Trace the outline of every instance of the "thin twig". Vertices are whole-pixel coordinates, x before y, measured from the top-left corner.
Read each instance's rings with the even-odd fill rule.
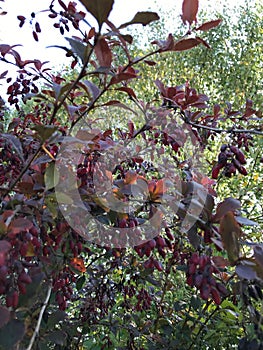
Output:
[[[263,136],[263,132],[253,129],[241,129],[227,128],[229,129],[216,128],[199,124],[197,124],[188,120],[185,120],[186,123],[191,125],[192,126],[200,129],[204,129],[216,132],[217,133],[246,133],[259,135]]]
[[[29,344],[26,350],[31,350],[33,346],[35,339],[37,336],[39,332],[40,327],[44,312],[48,304],[50,298],[52,287],[53,286],[49,285],[47,293],[46,298],[40,311],[36,327],[34,332],[32,336]]]

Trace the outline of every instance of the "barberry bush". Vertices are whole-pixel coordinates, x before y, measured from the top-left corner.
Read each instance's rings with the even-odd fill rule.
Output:
[[[208,96],[198,91],[187,82],[180,86],[166,86],[161,77],[152,82],[160,97],[144,100],[138,98],[132,82],[140,78],[144,64],[155,69],[155,58],[170,53],[175,54],[202,45],[205,51],[211,49],[205,34],[223,24],[220,19],[214,18],[204,23],[198,23],[198,0],[184,0],[182,4],[182,19],[186,32],[182,37],[155,38],[152,42],[152,50],[139,57],[133,57],[131,48],[133,39],[127,28],[136,24],[145,26],[159,19],[158,13],[148,11],[139,12],[129,21],[117,27],[108,18],[114,7],[114,0],[83,0],[68,3],[52,1],[46,13],[62,36],[74,34],[67,38],[68,46],[61,45],[75,78],[70,78],[54,73],[47,62],[31,58],[23,60],[15,46],[0,44],[1,64],[16,65],[18,76],[13,81],[6,69],[0,77],[7,86],[7,102],[1,101],[0,170],[0,301],[0,349],[166,349],[263,349],[262,309],[263,259],[260,226],[253,218],[253,211],[245,211],[237,190],[224,198],[220,189],[223,180],[238,183],[245,177],[253,176],[253,169],[262,167],[262,155],[257,156],[252,166],[248,153],[263,135],[260,110],[253,107],[252,100],[244,101],[244,107],[234,111],[231,105],[210,105]],[[19,31],[30,21],[34,41],[41,40],[41,24],[33,11],[30,20],[18,13]],[[10,123],[4,122],[12,105],[15,116]],[[216,155],[210,152],[214,141],[221,142]],[[260,198],[255,203],[255,212],[262,210]],[[116,120],[122,114],[121,122]]]

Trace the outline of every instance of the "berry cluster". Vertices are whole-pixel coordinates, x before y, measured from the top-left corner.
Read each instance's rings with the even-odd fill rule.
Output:
[[[227,177],[231,177],[231,176],[236,174],[236,171],[243,175],[247,175],[247,171],[245,167],[242,165],[246,164],[246,160],[243,152],[237,147],[233,145],[229,145],[225,144],[221,146],[221,147],[217,162],[214,166],[212,170],[212,178],[217,179],[220,171],[222,169],[224,169],[223,174]]]
[[[186,279],[187,283],[190,287],[195,287],[200,290],[200,295],[202,299],[207,300],[210,296],[218,306],[221,302],[221,297],[224,297],[228,295],[228,292],[226,288],[223,283],[217,282],[213,275],[214,274],[219,274],[219,270],[213,265],[211,260],[209,256],[205,255],[200,255],[195,251],[188,260],[187,267]]]
[[[0,262],[0,294],[6,296],[6,306],[16,308],[18,303],[19,294],[26,294],[26,286],[32,282],[31,274],[37,266],[33,258],[40,252],[41,243],[38,237],[39,235],[39,230],[33,224],[29,229],[21,230],[21,232],[9,232],[7,239],[0,242],[5,242],[9,248],[5,253]]]
[[[1,161],[0,168],[0,185],[7,184],[8,184],[17,177],[17,176],[20,172],[22,165],[21,159],[20,158],[18,154],[19,153],[15,151],[15,144],[12,143],[12,139],[11,137],[7,138],[1,137],[0,140],[0,157]]]
[[[38,87],[35,85],[34,81],[38,80],[40,78],[37,76],[31,77],[31,73],[27,72],[26,71],[26,76],[25,78],[25,73],[20,73],[15,82],[8,86],[7,93],[8,97],[8,101],[10,105],[15,105],[16,109],[18,110],[20,109],[18,104],[19,100],[19,97],[22,97],[22,100],[28,93],[37,94],[39,91]],[[7,83],[11,83],[11,78],[7,78]]]
[[[147,310],[151,307],[152,299],[152,298],[149,293],[148,293],[146,289],[142,288],[143,289],[139,290],[136,296],[137,298],[137,303],[135,307],[135,309],[136,311]]]

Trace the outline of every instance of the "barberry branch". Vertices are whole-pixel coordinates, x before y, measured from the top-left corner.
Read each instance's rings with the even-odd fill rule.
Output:
[[[31,350],[33,346],[35,340],[39,332],[40,327],[44,312],[48,304],[50,297],[52,289],[52,288],[51,284],[48,288],[46,298],[44,302],[40,311],[36,327],[34,332],[32,336],[29,344],[26,350]]]

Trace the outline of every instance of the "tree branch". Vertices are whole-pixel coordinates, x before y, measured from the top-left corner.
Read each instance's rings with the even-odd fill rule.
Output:
[[[35,339],[37,336],[39,332],[40,327],[44,312],[48,304],[50,297],[52,288],[51,284],[48,288],[48,289],[45,301],[44,302],[40,311],[36,327],[34,332],[32,336],[29,344],[26,350],[31,350],[33,346]]]

